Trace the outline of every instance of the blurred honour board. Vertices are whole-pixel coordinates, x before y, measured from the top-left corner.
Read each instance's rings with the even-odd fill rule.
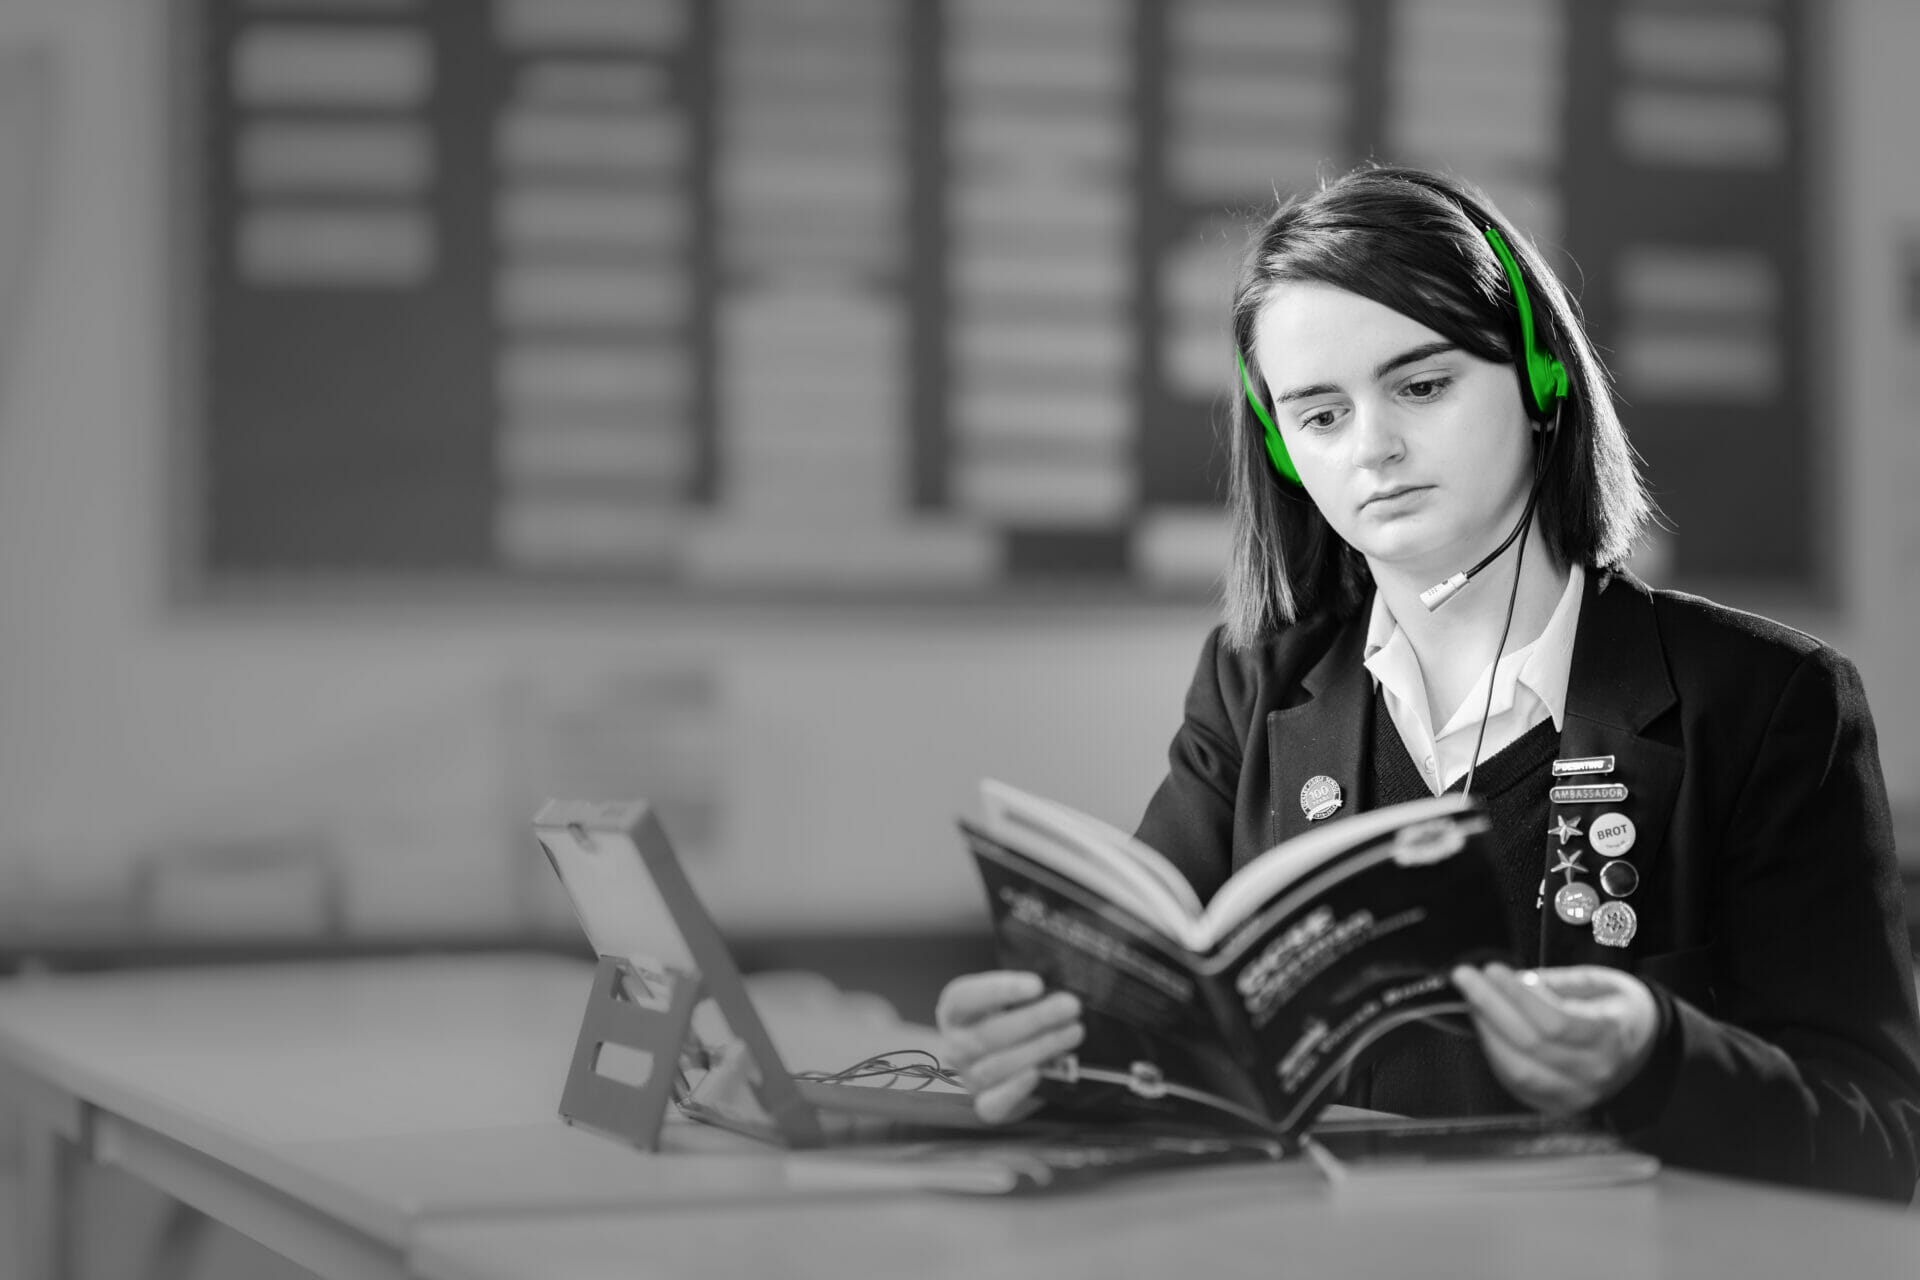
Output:
[[[1225,320],[1234,268],[1260,211],[1369,155],[1450,168],[1481,183],[1541,244],[1575,290],[1622,385],[1623,416],[1679,534],[1662,545],[1663,579],[1807,587],[1821,566],[1808,319],[1804,4],[1529,0],[176,0],[177,577],[190,597],[244,597],[318,588],[371,597],[556,588],[638,599],[1206,601],[1227,561],[1222,428],[1234,373]]]

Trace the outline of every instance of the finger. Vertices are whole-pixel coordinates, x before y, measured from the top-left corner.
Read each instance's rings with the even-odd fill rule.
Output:
[[[1562,999],[1581,1000],[1605,999],[1621,993],[1623,975],[1618,971],[1595,965],[1582,965],[1543,968],[1533,971],[1547,991]]]
[[[1591,1029],[1591,1041],[1587,1047],[1596,1064],[1588,1074],[1608,1092],[1643,1064],[1659,1027],[1658,1003],[1644,982],[1629,973],[1597,966],[1581,966],[1541,972],[1541,981],[1550,988],[1582,992],[1578,995],[1555,994],[1554,998],[1573,1015],[1583,1019]]]
[[[1513,1096],[1533,1109],[1556,1115],[1579,1110],[1591,1104],[1595,1097],[1592,1082],[1549,1061],[1513,1047],[1477,1020],[1480,1042],[1492,1073]]]
[[[1523,1053],[1532,1053],[1541,1041],[1538,1030],[1513,1007],[1505,989],[1494,985],[1484,972],[1467,966],[1456,966],[1451,975],[1455,985],[1466,998],[1474,1015],[1476,1025],[1485,1034],[1493,1034],[1506,1044]]]
[[[1016,1046],[1064,1026],[1076,1023],[1081,1011],[1080,1001],[1070,992],[1056,991],[1032,1003],[999,1013],[966,1027],[959,1028],[946,1036],[947,1058],[962,1068],[985,1057]]]
[[[1008,1006],[1037,999],[1044,992],[1044,985],[1039,975],[1027,971],[997,970],[964,975],[949,982],[941,993],[936,1006],[936,1024],[943,1031],[968,1026]]]
[[[989,1123],[998,1123],[1013,1118],[1039,1082],[1038,1069],[1028,1069],[976,1094],[973,1101],[976,1114]]]
[[[1548,1039],[1505,1004],[1506,995],[1492,983],[1487,983],[1487,1000],[1471,1003],[1475,1013],[1476,1029],[1490,1066],[1510,1091],[1534,1108],[1558,1114],[1591,1106],[1607,1091],[1608,1083],[1617,1076],[1623,1056],[1609,1038],[1611,1024],[1598,1020],[1582,1022],[1580,1036],[1594,1036],[1590,1043],[1573,1038]]]
[[[1591,1028],[1554,997],[1537,971],[1529,970],[1517,972],[1497,963],[1486,966],[1485,975],[1490,984],[1501,993],[1510,1008],[1531,1026],[1543,1042],[1566,1043],[1585,1043],[1591,1039]]]
[[[1584,1090],[1605,1068],[1592,1028],[1583,1022],[1581,1029],[1555,1037],[1547,1034],[1515,1007],[1516,991],[1523,997],[1530,986],[1509,972],[1510,982],[1499,982],[1494,976],[1470,970],[1459,984],[1468,995],[1478,1032],[1491,1060],[1496,1048],[1506,1054],[1509,1061],[1530,1063],[1559,1080],[1581,1082]]]
[[[1084,1025],[1078,1022],[1072,1022],[978,1059],[962,1075],[971,1090],[989,1089],[1030,1069],[1036,1069],[1047,1062],[1077,1047],[1084,1038]]]
[[[1503,1047],[1489,1048],[1488,1063],[1494,1075],[1511,1095],[1530,1109],[1550,1115],[1559,1116],[1581,1111],[1592,1105],[1598,1096],[1589,1082],[1556,1071],[1537,1060],[1518,1055]]]

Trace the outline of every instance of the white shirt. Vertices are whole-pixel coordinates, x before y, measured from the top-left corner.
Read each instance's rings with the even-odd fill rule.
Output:
[[[1484,762],[1550,716],[1557,730],[1563,723],[1573,647],[1584,586],[1584,569],[1575,563],[1563,593],[1543,632],[1532,642],[1501,657],[1496,671],[1484,671],[1471,691],[1437,735],[1431,724],[1426,682],[1411,644],[1377,589],[1374,594],[1363,662],[1373,677],[1408,752],[1430,789],[1437,795],[1466,774],[1492,678],[1492,699],[1479,761]]]

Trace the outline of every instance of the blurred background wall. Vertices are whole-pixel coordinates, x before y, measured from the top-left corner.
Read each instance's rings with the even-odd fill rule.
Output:
[[[14,938],[517,935],[566,927],[525,822],[542,795],[656,795],[722,925],[740,933],[970,929],[979,893],[950,826],[984,773],[1060,797],[1130,829],[1161,773],[1220,567],[1213,410],[1232,368],[1220,317],[1246,214],[1363,156],[1454,166],[1538,237],[1585,303],[1627,399],[1624,416],[1675,526],[1639,562],[1647,577],[1784,619],[1840,646],[1864,671],[1896,808],[1920,807],[1920,431],[1919,7],[1903,0],[1558,3],[1544,0],[851,3],[371,0],[0,0],[0,909]]]

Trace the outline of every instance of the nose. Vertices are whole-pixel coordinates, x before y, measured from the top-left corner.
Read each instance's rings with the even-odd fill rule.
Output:
[[[1353,465],[1364,470],[1377,470],[1401,458],[1405,453],[1404,440],[1396,415],[1390,407],[1358,402],[1354,409],[1354,421],[1351,436]]]

